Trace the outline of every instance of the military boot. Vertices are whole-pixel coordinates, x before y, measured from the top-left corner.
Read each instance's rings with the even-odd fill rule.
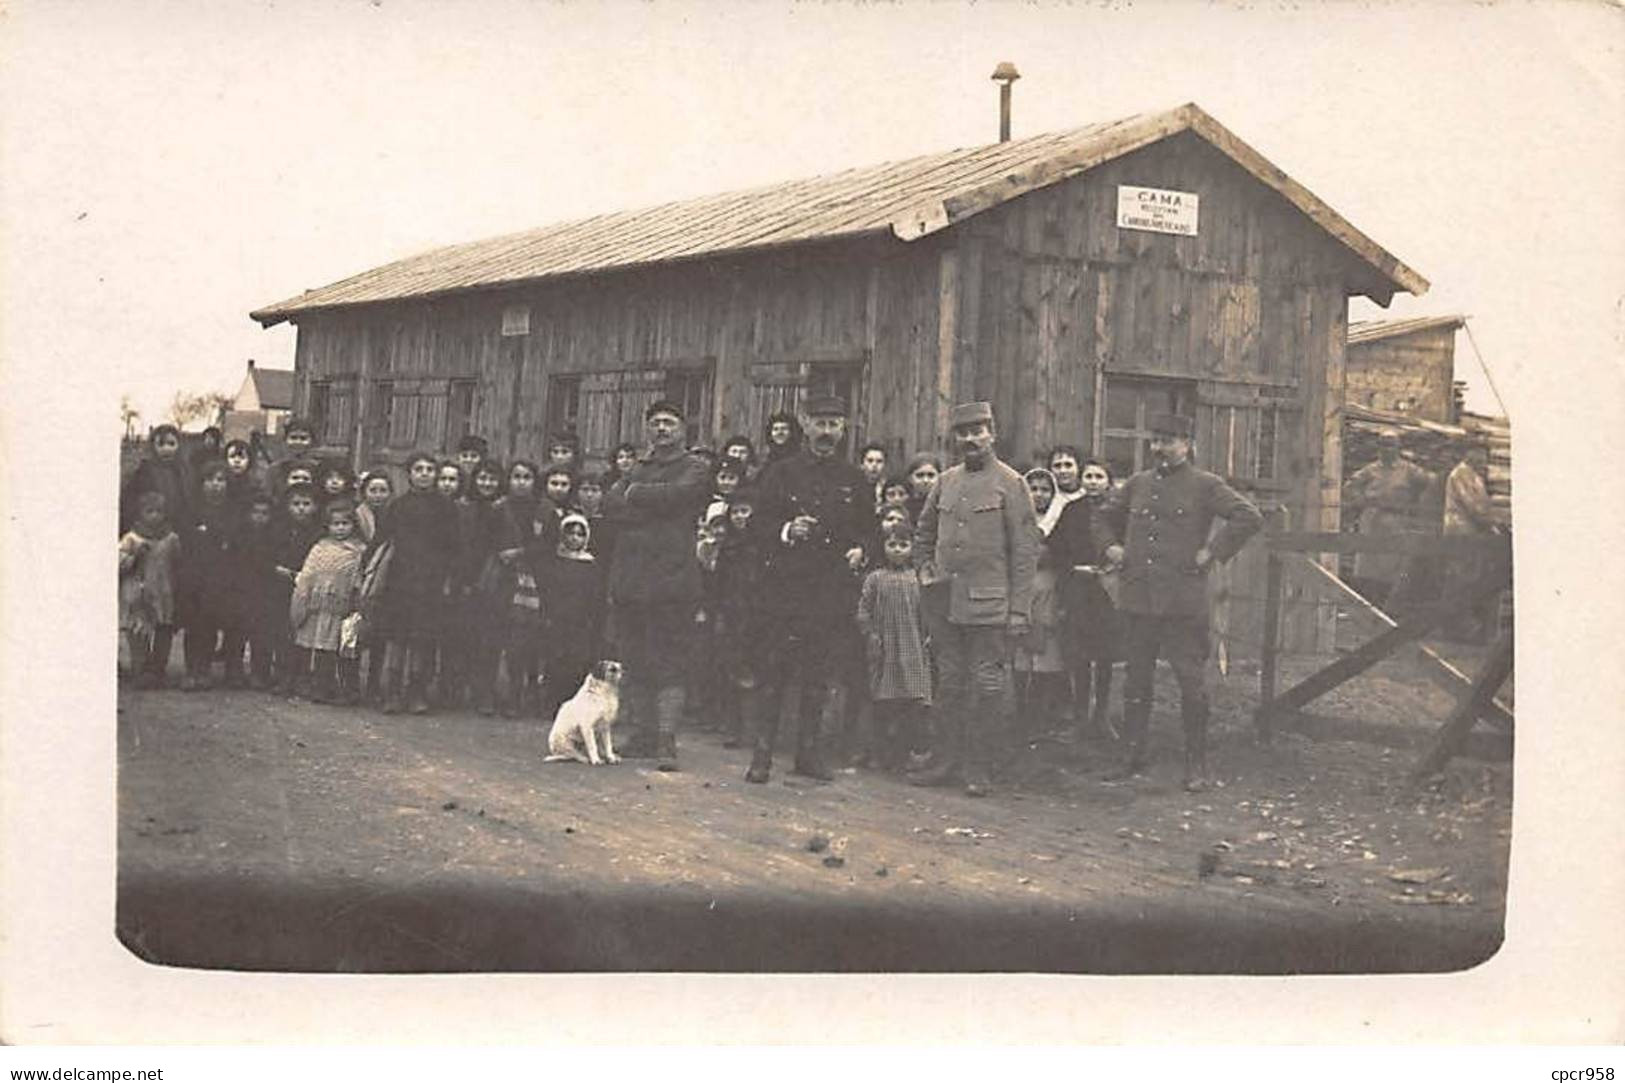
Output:
[[[1106,781],[1120,781],[1143,775],[1147,764],[1146,746],[1149,725],[1150,705],[1149,701],[1126,699],[1124,716],[1127,746],[1126,758],[1123,764],[1106,776]]]
[[[738,749],[745,743],[748,720],[753,712],[754,689],[735,685],[732,691],[733,695],[729,697],[729,714],[723,742],[723,749]]]
[[[922,786],[940,786],[949,784],[959,777],[964,735],[964,721],[962,712],[954,708],[947,708],[944,712],[945,717],[938,719],[927,763],[918,770],[908,774],[910,784]]]
[[[808,689],[804,688],[797,731],[797,746],[792,773],[828,782],[834,778],[824,754],[825,738],[834,728],[833,723],[840,709],[840,698],[826,692],[821,696],[807,696]]]
[[[983,797],[991,792],[991,770],[996,750],[1010,732],[1013,719],[1013,702],[1006,698],[993,699],[977,695],[964,728],[961,761],[961,776],[966,796]]]
[[[1184,789],[1190,792],[1201,792],[1209,787],[1207,761],[1207,741],[1208,705],[1205,698],[1192,697],[1182,701],[1182,720],[1184,724]]]
[[[656,769],[663,772],[678,772],[676,735],[678,726],[683,716],[686,698],[686,689],[681,685],[662,687],[656,695],[656,727],[657,735],[655,753],[657,761]]]
[[[404,709],[404,679],[405,653],[403,648],[399,643],[391,642],[385,645],[380,684],[384,701],[382,709],[384,714],[400,714]]]
[[[640,681],[627,681],[621,700],[622,711],[619,725],[628,736],[616,749],[623,758],[652,758],[656,751],[656,735],[655,690],[648,688]]]
[[[1113,671],[1108,663],[1091,663],[1098,670],[1093,689],[1093,706],[1089,724],[1096,735],[1115,742],[1122,738],[1111,717],[1109,710],[1113,680]]]
[[[760,708],[754,718],[753,752],[751,762],[744,777],[747,782],[758,784],[766,783],[770,778],[774,748],[779,722],[780,695],[765,695],[758,691]]]

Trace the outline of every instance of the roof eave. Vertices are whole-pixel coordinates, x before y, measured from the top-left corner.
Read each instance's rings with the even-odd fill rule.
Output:
[[[248,314],[265,328],[309,314],[339,309],[422,301],[515,289],[537,284],[708,261],[723,258],[751,256],[797,248],[829,244],[847,243],[868,238],[889,237],[894,235],[889,227],[876,227],[814,237],[748,245],[664,259],[656,259],[620,265],[534,275],[498,282],[487,282],[420,293],[351,301],[313,302],[303,297],[252,311]],[[327,292],[324,288],[313,293]]]
[[[949,227],[1024,194],[1070,178],[1183,131],[1193,131],[1267,186],[1275,190],[1379,274],[1382,280],[1361,284],[1356,291],[1387,308],[1395,292],[1404,291],[1419,297],[1429,289],[1428,281],[1347,221],[1332,208],[1191,102],[1175,109],[1129,120],[1114,134],[971,190],[912,208],[892,221],[892,231],[900,240],[911,241]]]
[[[1470,317],[1465,314],[1446,314],[1441,316],[1399,321],[1390,326],[1380,326],[1368,329],[1350,330],[1349,345],[1360,345],[1429,331],[1458,330],[1465,326]]]

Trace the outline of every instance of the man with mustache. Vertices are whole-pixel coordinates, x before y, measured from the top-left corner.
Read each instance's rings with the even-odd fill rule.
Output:
[[[1189,417],[1165,414],[1151,418],[1151,449],[1155,468],[1135,473],[1107,503],[1100,518],[1100,538],[1108,562],[1123,565],[1119,603],[1126,641],[1127,674],[1124,701],[1128,760],[1112,777],[1121,780],[1144,773],[1155,664],[1159,654],[1169,660],[1179,685],[1185,745],[1184,784],[1188,791],[1206,789],[1208,701],[1205,683],[1210,630],[1206,584],[1208,569],[1233,557],[1263,523],[1259,509],[1218,477],[1191,464],[1194,425]],[[1210,528],[1216,518],[1226,523],[1210,541]]]
[[[752,528],[770,532],[762,539],[766,557],[764,612],[770,642],[764,670],[773,693],[764,697],[747,782],[764,783],[769,777],[782,697],[792,685],[801,689],[794,773],[828,781],[832,777],[823,746],[838,677],[835,665],[853,634],[859,582],[854,574],[866,563],[864,546],[873,529],[872,495],[861,472],[839,454],[848,421],[847,405],[836,396],[815,396],[806,402],[800,423],[806,438],[801,449],[769,463],[757,480],[758,506]]]
[[[694,520],[703,508],[710,485],[707,461],[683,448],[685,417],[679,404],[662,399],[650,405],[643,414],[649,446],[603,496],[603,512],[617,533],[608,576],[608,595],[626,680],[625,701],[638,728],[622,751],[627,756],[655,754],[658,771],[678,771],[676,732],[684,711],[695,611],[702,594],[700,569],[694,555]]]
[[[992,738],[1005,728],[1009,706],[1011,637],[1025,636],[1030,628],[1033,588],[1040,543],[1034,508],[1022,476],[999,459],[994,450],[995,431],[991,404],[976,402],[955,406],[949,419],[961,463],[944,472],[924,503],[914,534],[923,591],[946,592],[946,620],[934,619],[931,635],[940,684],[935,697],[942,713],[930,762],[909,780],[919,785],[944,785],[958,777],[971,797],[988,793]]]

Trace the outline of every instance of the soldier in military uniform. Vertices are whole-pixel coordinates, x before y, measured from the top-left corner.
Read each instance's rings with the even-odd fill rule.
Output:
[[[1126,641],[1125,734],[1128,744],[1127,763],[1112,776],[1119,779],[1140,775],[1146,767],[1146,747],[1155,663],[1159,655],[1169,660],[1179,684],[1185,744],[1184,783],[1189,791],[1206,788],[1208,702],[1205,680],[1210,637],[1206,576],[1212,565],[1229,560],[1263,524],[1259,509],[1216,476],[1191,464],[1193,424],[1188,417],[1161,414],[1151,419],[1154,468],[1134,474],[1108,502],[1100,519],[1107,560],[1123,565],[1119,606]],[[1209,539],[1214,519],[1225,520],[1224,526]]]
[[[818,396],[807,401],[800,421],[806,440],[799,450],[770,462],[757,479],[758,502],[752,528],[765,531],[764,619],[769,637],[765,677],[774,694],[764,697],[747,782],[762,783],[769,779],[781,701],[789,688],[798,686],[800,710],[794,772],[827,781],[831,776],[823,747],[838,678],[836,665],[853,634],[859,583],[854,573],[866,563],[865,543],[873,532],[872,490],[859,470],[839,454],[848,421],[847,405],[835,396]]]
[[[1040,541],[1033,504],[1021,475],[998,459],[993,449],[995,434],[991,404],[979,401],[955,407],[949,420],[963,462],[944,472],[924,503],[914,537],[923,592],[946,592],[946,620],[932,620],[932,646],[940,681],[935,698],[942,716],[930,763],[910,780],[919,785],[942,785],[958,776],[971,797],[988,793],[992,735],[1003,729],[1009,706],[1011,636],[1022,637],[1030,631],[1032,598]]]
[[[609,600],[626,676],[625,702],[638,729],[623,749],[627,755],[654,753],[659,771],[677,771],[676,730],[683,713],[686,695],[683,678],[688,665],[695,609],[701,598],[701,573],[694,555],[694,523],[709,493],[709,468],[704,459],[683,449],[684,418],[681,406],[663,399],[648,406],[644,419],[650,445],[633,466],[604,494],[604,514],[618,531],[608,579]]]
[[[1382,430],[1377,440],[1378,458],[1353,474],[1343,485],[1343,513],[1357,516],[1361,535],[1386,536],[1417,532],[1421,504],[1436,479],[1431,473],[1402,456],[1398,430],[1390,428]],[[1354,586],[1372,602],[1385,609],[1407,600],[1410,589],[1410,563],[1402,553],[1358,553],[1354,562]]]

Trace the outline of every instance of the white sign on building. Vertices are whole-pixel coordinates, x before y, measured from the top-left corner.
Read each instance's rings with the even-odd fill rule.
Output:
[[[501,335],[505,337],[526,336],[530,331],[530,309],[528,305],[520,304],[505,306],[502,315]]]
[[[1198,233],[1199,196],[1195,193],[1166,190],[1141,186],[1119,185],[1117,223],[1120,228],[1192,236]]]

